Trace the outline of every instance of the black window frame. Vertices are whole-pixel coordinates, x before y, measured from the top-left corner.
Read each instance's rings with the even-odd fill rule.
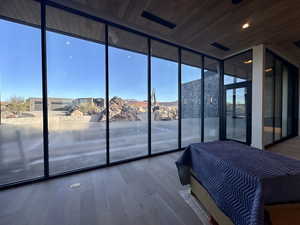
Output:
[[[73,8],[68,7],[56,2],[49,0],[30,0],[41,3],[40,4],[41,26],[39,27],[41,31],[41,42],[40,44],[42,52],[41,56],[42,66],[42,72],[43,116],[43,139],[44,171],[44,176],[28,180],[20,180],[15,182],[0,184],[0,190],[41,181],[92,170],[116,165],[133,161],[170,153],[183,150],[181,147],[181,68],[181,54],[182,50],[193,53],[200,56],[202,68],[201,74],[202,78],[201,87],[202,85],[202,90],[200,94],[201,100],[201,105],[204,106],[204,81],[205,77],[204,70],[204,57],[214,60],[218,63],[220,68],[219,73],[219,78],[220,82],[219,86],[218,111],[221,112],[222,91],[223,67],[223,60],[206,54],[168,41],[139,31],[107,20]],[[82,168],[66,171],[56,174],[49,174],[49,148],[48,109],[47,64],[47,45],[46,32],[49,30],[53,32],[62,33],[55,30],[47,29],[47,23],[46,19],[47,7],[51,7],[94,21],[101,23],[105,25],[105,40],[103,44],[105,45],[105,99],[107,106],[109,101],[109,68],[108,63],[109,59],[108,54],[108,26],[114,27],[119,29],[139,35],[147,39],[147,65],[148,89],[148,114],[151,114],[151,42],[156,41],[177,48],[178,54],[178,74],[177,72],[178,80],[178,149],[169,149],[171,150],[155,153],[151,153],[151,117],[148,115],[148,155],[137,157],[114,162],[110,162],[109,129],[109,120],[106,120],[106,164]],[[36,25],[26,23],[26,22],[2,16],[0,16],[1,19],[10,21],[28,26],[37,27]],[[202,107],[201,123],[201,142],[204,142],[204,112],[203,114],[204,107]],[[78,38],[85,39],[68,33],[63,34]],[[107,107],[107,115],[109,115],[109,108]],[[221,123],[221,118],[219,122]]]
[[[195,50],[168,41],[116,23],[107,20],[70,7],[65,6],[51,0],[30,0],[40,3],[41,23],[41,47],[42,53],[41,57],[42,61],[42,77],[43,107],[43,134],[44,142],[43,146],[44,160],[44,176],[28,180],[22,180],[5,184],[0,184],[0,190],[25,184],[42,181],[58,177],[111,166],[136,160],[143,159],[182,150],[181,145],[181,92],[181,66],[182,68],[181,54],[183,50],[200,56],[202,68],[201,75],[201,93],[199,93],[202,107],[201,110],[201,142],[204,142],[204,96],[205,92],[204,88],[205,76],[205,57],[214,60],[219,64],[219,91],[218,103],[219,119],[219,139],[224,141],[224,65],[224,61],[230,58],[246,52],[243,52],[224,59],[220,59]],[[101,23],[105,25],[105,40],[103,44],[105,45],[105,101],[108,106],[109,87],[108,46],[108,26],[114,27],[147,38],[147,44],[147,75],[148,115],[148,153],[144,156],[122,160],[114,162],[110,162],[109,129],[109,120],[106,120],[106,163],[102,165],[87,167],[74,170],[68,171],[53,175],[49,175],[49,143],[48,136],[49,132],[48,127],[48,112],[47,97],[48,93],[47,82],[47,66],[46,31],[48,30],[46,26],[46,20],[47,6],[51,7],[94,21]],[[178,52],[178,111],[178,149],[171,149],[167,151],[156,153],[152,153],[151,148],[151,74],[151,41],[157,41],[177,48]],[[0,18],[6,20],[34,27],[38,26],[30,24],[14,19],[0,16]],[[297,100],[293,108],[294,116],[294,121],[298,120],[299,104]],[[298,135],[298,126],[293,127],[293,134],[272,144],[279,142]],[[297,99],[299,98],[298,83],[297,79],[295,93]],[[280,59],[289,64],[288,62],[268,49],[266,49]],[[107,116],[109,113],[109,109],[107,106]],[[50,30],[58,33],[59,31]],[[72,34],[65,34],[73,36]]]

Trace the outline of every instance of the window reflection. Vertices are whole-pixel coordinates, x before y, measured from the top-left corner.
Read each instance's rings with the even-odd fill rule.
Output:
[[[267,51],[266,56],[264,87],[264,144],[267,145],[271,144],[284,138],[291,137],[297,135],[297,131],[298,127],[297,122],[298,121],[296,112],[298,111],[298,69],[292,65],[278,57],[269,51]]]
[[[182,139],[182,147],[186,147],[188,145],[192,143],[196,143],[201,142],[201,107],[202,109],[201,100],[201,92],[202,68],[201,70],[202,56],[194,54],[186,51],[182,51],[181,61],[182,63],[181,67],[182,71],[181,74],[182,78],[181,89],[181,95],[182,119],[181,123],[182,129],[181,133]]]
[[[219,63],[218,61],[205,57],[204,74],[204,141],[211,141],[219,139],[219,77],[220,79]]]

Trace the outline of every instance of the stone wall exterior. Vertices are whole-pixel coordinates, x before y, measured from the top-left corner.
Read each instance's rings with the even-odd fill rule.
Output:
[[[181,93],[182,91],[182,118],[199,118],[201,114],[201,79],[197,80],[182,84],[181,89],[182,87]]]
[[[182,84],[181,89],[182,87],[182,118],[199,118],[201,114],[201,79],[196,80],[192,81]],[[219,76],[217,73],[207,72],[205,74],[205,85],[204,102],[205,108],[204,106],[204,111],[205,117],[218,117],[219,115]]]

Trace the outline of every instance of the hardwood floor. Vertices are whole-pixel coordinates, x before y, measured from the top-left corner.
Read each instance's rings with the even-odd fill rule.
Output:
[[[267,150],[274,152],[276,152],[295,159],[300,160],[300,137],[297,137],[290,139],[283,142],[270,147]]]
[[[128,224],[133,225],[195,225],[201,225],[200,221],[196,215],[180,196],[178,192],[186,187],[180,185],[177,175],[176,167],[174,163],[181,153],[173,153],[166,155],[160,156],[149,159],[142,160],[122,165],[55,179],[48,181],[20,187],[0,192],[0,224],[11,225],[92,225],[96,224],[107,225],[124,225]],[[70,185],[80,183],[80,186],[71,188]]]

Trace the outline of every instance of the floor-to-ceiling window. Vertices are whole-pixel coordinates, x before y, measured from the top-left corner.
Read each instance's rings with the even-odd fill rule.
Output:
[[[152,125],[152,131],[152,153],[161,152],[178,148],[178,48],[161,43],[153,40],[151,43],[151,83],[152,91],[151,95]]]
[[[218,139],[219,119],[219,61],[205,56],[205,69],[203,64],[204,56],[195,52],[121,26],[112,23],[106,24],[104,20],[66,8],[61,8],[46,1],[13,0],[3,2],[0,8],[1,43],[0,60],[1,91],[0,150],[0,186],[33,178],[52,177],[66,173],[102,166],[107,166],[122,161],[174,150],[196,142],[201,142],[204,132],[206,141]],[[205,90],[201,88],[205,83]],[[205,124],[201,123],[204,117]]]
[[[185,147],[192,143],[201,142],[201,115],[202,111],[201,98],[202,72],[202,56],[197,54],[192,53],[188,51],[182,51],[181,56],[181,113],[181,135],[182,139],[181,142],[182,147]]]
[[[109,31],[108,35],[109,39],[109,90],[109,104],[110,158],[110,162],[141,156],[148,154],[148,111],[147,61],[147,52],[148,50],[147,39],[119,29],[109,27]]]
[[[41,61],[41,44],[40,19],[39,15],[40,11],[39,4],[32,1],[5,1],[1,2],[0,15],[7,17],[14,17],[24,23],[32,23],[35,27],[25,25],[0,19],[0,28],[1,32],[0,39],[0,100],[1,107],[0,112],[0,184],[4,184],[43,176],[44,172],[43,149],[43,140],[42,105],[43,105],[42,94]],[[24,10],[29,10],[33,13],[30,17],[26,15],[22,17],[22,11],[19,7],[15,8],[16,4],[20,4]]]
[[[106,161],[106,137],[105,132],[106,128],[105,105],[105,66],[104,25],[51,7],[47,7],[47,62],[48,96],[49,158],[50,174],[58,173],[81,168],[104,164]]]
[[[218,61],[205,57],[204,60],[204,98],[204,141],[211,141],[219,139],[219,122],[220,124],[219,117],[219,90],[220,70],[220,66]]]
[[[297,135],[298,131],[298,69],[294,66],[272,53],[271,51],[267,50],[266,53],[265,76],[264,83],[264,145],[268,145],[280,140]]]

